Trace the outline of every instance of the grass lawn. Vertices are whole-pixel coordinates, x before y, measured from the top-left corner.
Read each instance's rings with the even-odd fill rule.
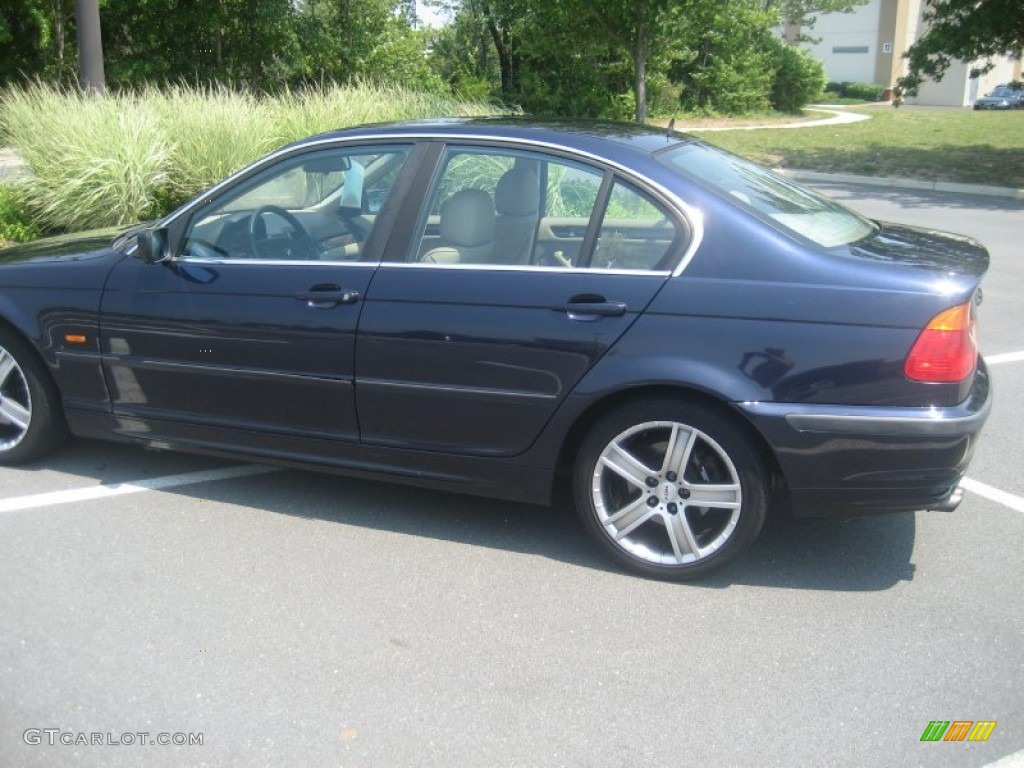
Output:
[[[877,107],[859,110],[871,116],[870,120],[849,124],[806,128],[708,132],[702,136],[708,142],[772,167],[878,176],[887,176],[1024,188],[1024,110],[1001,112],[905,107],[898,109]]]

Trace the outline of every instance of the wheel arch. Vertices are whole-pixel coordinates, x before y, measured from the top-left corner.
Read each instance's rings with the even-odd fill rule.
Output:
[[[69,431],[61,390],[57,383],[53,370],[35,341],[7,317],[0,313],[0,333],[7,338],[0,339],[22,372],[28,392],[29,401],[26,405],[31,415],[28,424],[19,440],[4,449],[4,464],[18,464],[44,456],[58,446],[67,438]]]
[[[771,487],[767,489],[769,496],[769,513],[778,513],[789,508],[788,490],[784,474],[774,451],[764,436],[741,412],[731,406],[729,402],[700,389],[684,385],[660,384],[649,384],[621,389],[610,393],[593,402],[578,415],[566,434],[559,451],[557,465],[558,478],[570,477],[574,458],[586,436],[596,423],[608,413],[629,403],[653,397],[667,397],[703,406],[724,416],[748,437],[764,461],[771,480]]]
[[[62,392],[55,376],[53,368],[37,342],[25,329],[14,322],[0,310],[0,331],[8,332],[24,345],[39,364],[40,370],[44,372],[49,385],[60,401]]]

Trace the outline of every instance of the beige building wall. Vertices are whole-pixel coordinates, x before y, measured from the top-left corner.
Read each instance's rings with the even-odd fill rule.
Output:
[[[917,38],[919,21],[921,12],[921,0],[882,0],[877,31],[877,49],[873,82],[892,89],[900,78],[907,73],[906,61],[902,56]]]
[[[818,14],[814,28],[804,30],[805,34],[820,41],[801,45],[824,63],[828,79],[832,81],[874,82],[878,41],[879,18],[883,0],[870,0],[866,5],[858,7],[852,14]]]
[[[998,85],[1015,80],[1015,67],[1019,67],[1019,60],[1010,60],[1004,57],[991,72],[974,79],[969,77],[970,65],[959,61],[952,64],[941,82],[926,82],[920,87],[918,96],[909,98],[906,103],[927,106],[971,106],[977,97],[987,94]]]
[[[922,17],[924,0],[871,0],[851,14],[820,14],[814,28],[803,32],[819,41],[802,46],[824,64],[829,81],[873,82],[891,89],[906,72],[906,61],[902,56],[926,29]],[[918,97],[908,99],[908,103],[937,106],[969,106],[977,96],[987,93],[997,84],[1023,79],[1021,58],[1010,59],[1003,57],[991,73],[973,80],[969,76],[970,66],[961,62],[953,64],[939,83],[927,82],[920,88]],[[789,28],[780,31],[786,39],[794,40],[799,31]]]

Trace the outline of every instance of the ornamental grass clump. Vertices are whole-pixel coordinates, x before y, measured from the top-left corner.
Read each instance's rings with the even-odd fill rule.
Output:
[[[29,166],[22,190],[34,217],[42,229],[71,231],[125,224],[160,216],[275,148],[311,134],[367,123],[430,117],[486,115],[500,111],[486,103],[380,84],[357,83],[347,86],[327,85],[268,96],[216,86],[198,87],[185,85],[92,95],[81,91],[41,84],[0,91],[0,135]]]
[[[80,230],[141,220],[153,214],[156,191],[167,183],[167,168],[172,146],[153,111],[135,95],[123,95],[100,98],[76,91],[46,86],[34,86],[27,89],[11,89],[0,95],[0,111],[5,138],[31,169],[21,182],[23,194],[38,222],[46,229]]]
[[[162,130],[172,149],[167,159],[166,193],[171,207],[192,197],[237,170],[257,159],[282,143],[266,115],[266,108],[254,94],[246,91],[233,91],[225,86],[202,88],[178,85],[166,89],[148,88],[139,96],[157,116]]]

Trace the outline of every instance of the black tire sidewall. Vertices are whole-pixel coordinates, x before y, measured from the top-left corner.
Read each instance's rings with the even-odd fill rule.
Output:
[[[765,523],[768,505],[769,478],[764,459],[741,423],[733,416],[719,409],[679,399],[664,398],[629,403],[607,414],[595,423],[580,446],[573,470],[573,492],[576,509],[587,532],[616,562],[634,573],[658,579],[679,581],[696,578],[723,567],[736,558],[756,540]],[[739,521],[728,541],[716,552],[697,562],[677,565],[657,565],[637,558],[611,541],[600,522],[591,495],[591,483],[596,463],[610,441],[633,426],[653,421],[673,421],[696,428],[714,440],[731,459],[739,476],[743,500]]]
[[[6,451],[0,451],[0,465],[12,465],[24,463],[38,458],[50,452],[66,438],[67,430],[57,390],[45,367],[31,346],[19,336],[4,328],[0,328],[0,346],[12,356],[25,376],[31,400],[31,416],[27,432],[19,443]]]

